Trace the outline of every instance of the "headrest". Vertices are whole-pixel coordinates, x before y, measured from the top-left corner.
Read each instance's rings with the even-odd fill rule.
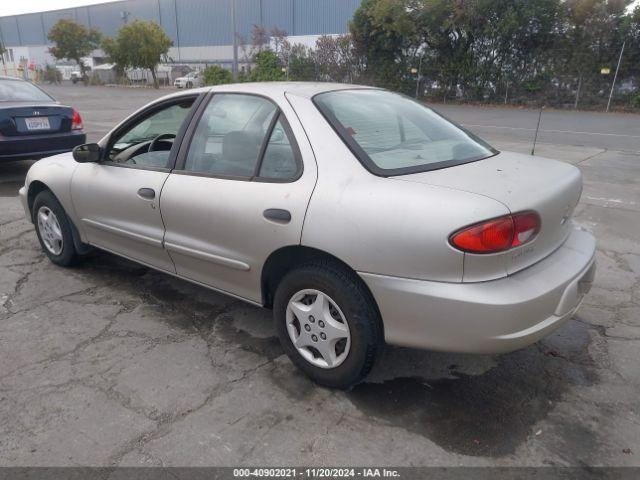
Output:
[[[243,163],[254,162],[257,158],[260,146],[260,138],[256,135],[247,131],[230,131],[223,137],[222,154],[223,158],[227,161]]]

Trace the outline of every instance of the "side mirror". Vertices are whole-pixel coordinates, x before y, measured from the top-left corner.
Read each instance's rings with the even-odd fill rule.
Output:
[[[74,148],[72,152],[73,157],[76,162],[83,163],[92,163],[99,162],[101,155],[101,150],[100,146],[96,143],[89,143],[87,144],[79,145]]]

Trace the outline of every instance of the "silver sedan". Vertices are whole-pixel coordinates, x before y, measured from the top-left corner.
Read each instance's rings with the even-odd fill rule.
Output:
[[[582,182],[578,168],[556,161],[495,150],[482,140],[411,99],[383,90],[350,85],[307,83],[268,83],[232,85],[181,92],[159,99],[132,114],[96,144],[77,146],[73,153],[46,158],[32,165],[20,194],[28,218],[33,221],[44,252],[56,265],[70,265],[95,247],[272,310],[282,347],[294,363],[317,382],[331,387],[348,388],[366,376],[384,344],[469,353],[505,352],[529,345],[556,329],[573,314],[593,282],[595,241],[591,235],[575,228],[570,217],[581,196]]]

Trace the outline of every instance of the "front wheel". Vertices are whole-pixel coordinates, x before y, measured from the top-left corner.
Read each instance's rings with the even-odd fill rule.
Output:
[[[276,292],[274,302],[274,318],[281,344],[293,363],[317,383],[329,387],[347,389],[359,383],[370,371],[383,342],[379,315],[371,297],[355,274],[340,266],[329,262],[319,262],[300,267],[287,274],[282,280]]]
[[[32,210],[33,214],[33,221],[39,241],[43,250],[50,260],[54,263],[61,266],[68,266],[76,263],[79,257],[74,244],[70,222],[63,208],[53,194],[46,190],[39,193],[36,197],[34,201]]]

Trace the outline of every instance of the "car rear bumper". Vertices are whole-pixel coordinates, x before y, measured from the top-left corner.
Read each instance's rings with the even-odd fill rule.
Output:
[[[505,278],[477,283],[452,283],[424,281],[364,273],[360,275],[373,293],[383,318],[386,342],[390,344],[436,350],[465,353],[498,353],[517,350],[535,342],[552,332],[574,313],[591,287],[595,273],[595,239],[587,232],[575,230],[561,247],[552,254],[534,265]]]
[[[9,137],[0,137],[0,160],[36,159],[70,151],[76,146],[86,142],[86,134],[82,131],[73,131],[59,134],[29,135]]]

